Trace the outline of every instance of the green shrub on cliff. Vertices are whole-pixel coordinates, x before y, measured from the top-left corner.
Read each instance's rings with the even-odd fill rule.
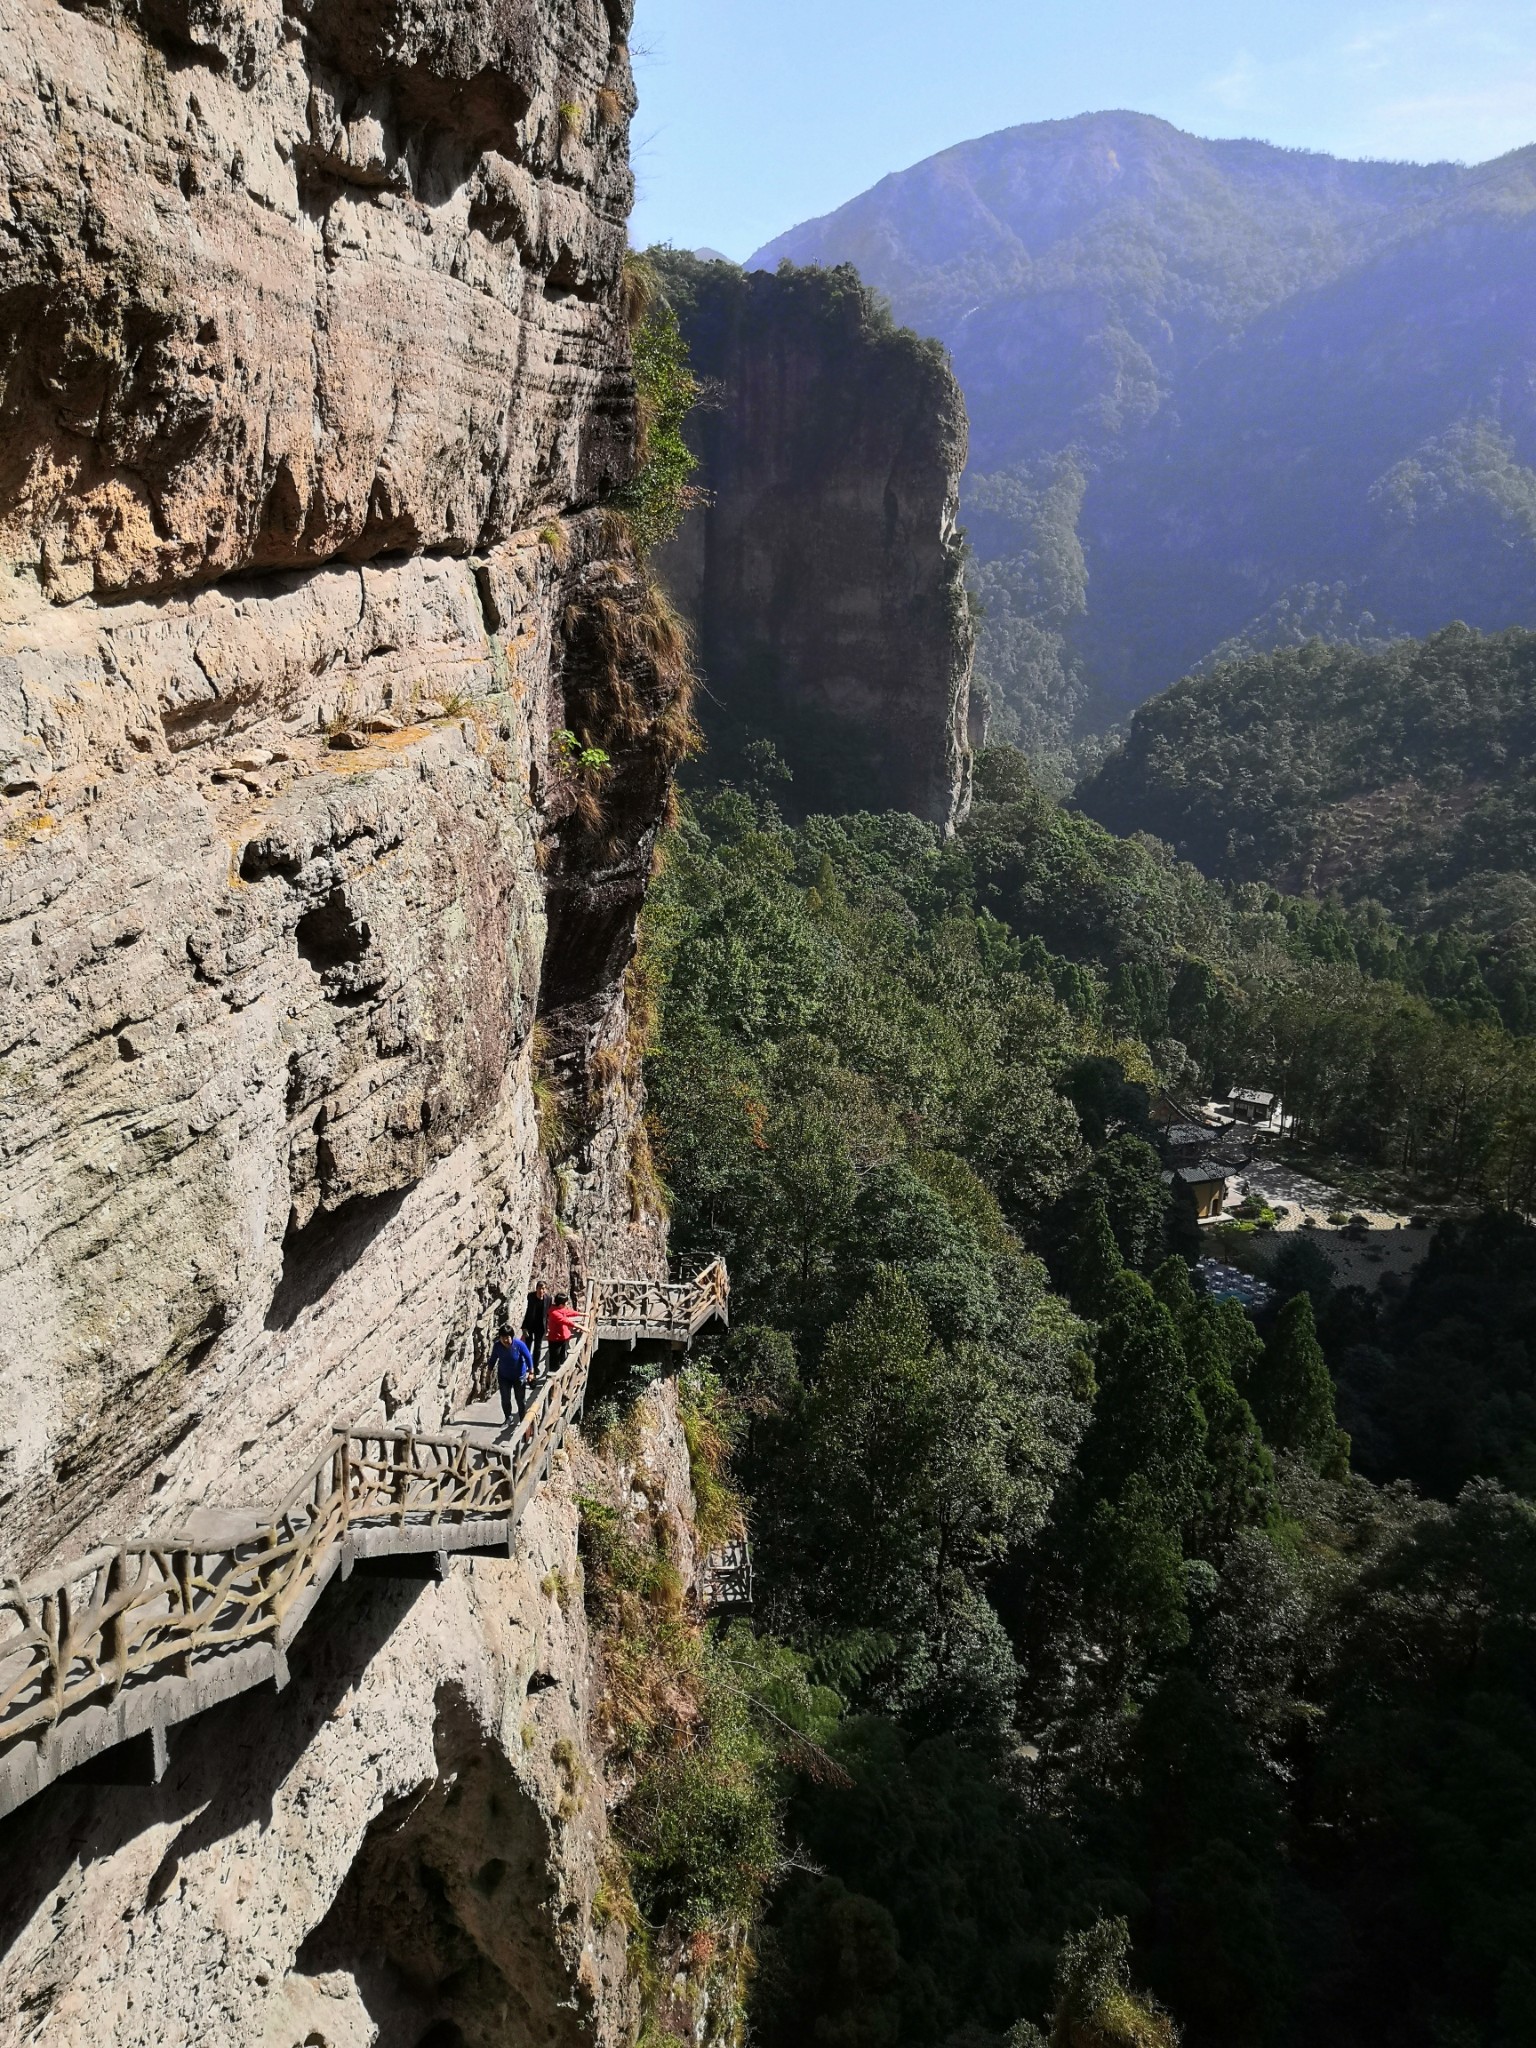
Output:
[[[626,300],[635,321],[632,344],[637,407],[637,470],[614,502],[626,517],[637,548],[644,555],[673,536],[687,511],[700,500],[692,481],[699,462],[684,440],[684,425],[701,392],[675,312],[659,291],[654,272],[641,258],[629,256],[626,268]]]

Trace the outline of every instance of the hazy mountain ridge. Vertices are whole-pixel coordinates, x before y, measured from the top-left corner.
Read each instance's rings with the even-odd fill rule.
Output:
[[[1315,585],[1338,586],[1325,609],[1354,638],[1431,630],[1456,616],[1490,629],[1536,619],[1536,288],[1536,148],[1477,166],[1352,163],[1252,142],[1204,142],[1142,115],[1106,114],[1009,130],[944,152],[767,245],[753,262],[852,260],[905,320],[947,342],[968,400],[973,452],[964,503],[987,613],[980,660],[1009,730],[1048,745],[1169,683],[1234,636],[1287,638],[1265,615],[1316,609]]]
[[[1536,957],[1536,633],[1516,630],[1489,637],[1453,626],[1423,641],[1402,640],[1376,652],[1312,643],[1220,663],[1211,673],[1183,681],[1136,711],[1127,738],[1078,789],[1080,807],[1117,833],[1150,832],[1215,878],[1307,890],[1336,890],[1346,901],[1377,900],[1414,929],[1463,932],[1509,972],[1494,975],[1495,986],[1526,975]],[[1524,1029],[1528,1022],[1523,996],[1506,1016]]]

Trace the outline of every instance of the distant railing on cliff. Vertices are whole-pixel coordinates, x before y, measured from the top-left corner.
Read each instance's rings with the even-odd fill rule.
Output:
[[[723,1260],[715,1259],[687,1281],[663,1282],[648,1280],[605,1280],[602,1284],[597,1335],[604,1341],[637,1341],[641,1337],[687,1343],[711,1320],[728,1321],[729,1279]]]
[[[416,1555],[444,1568],[449,1552],[512,1548],[520,1517],[584,1402],[593,1349],[600,1340],[689,1342],[711,1321],[728,1315],[729,1279],[719,1259],[686,1282],[602,1281],[588,1287],[579,1339],[563,1370],[543,1383],[509,1441],[479,1442],[465,1430],[435,1435],[338,1428],[333,1446],[277,1510],[202,1511],[183,1529],[107,1546],[21,1582],[0,1585],[0,1816],[60,1777],[127,1743],[138,1747],[128,1774],[158,1778],[164,1767],[166,1728],[266,1679],[286,1683],[286,1650],[332,1578],[367,1560]]]

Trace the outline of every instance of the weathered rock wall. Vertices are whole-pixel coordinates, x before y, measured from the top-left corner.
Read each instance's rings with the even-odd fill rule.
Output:
[[[769,739],[794,775],[778,799],[789,812],[907,809],[948,829],[969,807],[972,629],[964,593],[956,512],[968,438],[964,402],[942,347],[895,327],[849,269],[744,273],[733,266],[657,251],[656,260],[707,394],[688,427],[707,500],[658,559],[671,593],[696,627],[710,772],[739,775],[749,743]]]
[[[629,1162],[637,1111],[622,986],[676,744],[676,672],[655,658],[642,579],[597,500],[629,472],[636,422],[620,295],[631,100],[624,0],[152,0],[84,8],[21,0],[0,19],[0,925],[0,1567],[17,1570],[187,1508],[278,1496],[354,1416],[432,1427],[469,1392],[502,1301],[520,1295],[536,1257],[551,1275],[656,1263],[662,1229]],[[614,756],[601,790],[581,786],[554,740],[577,710]],[[569,1099],[559,1158],[539,1144],[532,1067],[554,1067]]]
[[[350,1420],[433,1428],[473,1391],[497,1320],[538,1266],[553,1281],[657,1268],[665,1237],[646,1171],[625,975],[686,716],[678,651],[605,499],[632,469],[636,419],[621,287],[631,89],[621,0],[14,0],[0,22],[0,1570],[19,1571],[213,1507],[280,1500]],[[254,1692],[173,1731],[170,1776],[153,1791],[54,1785],[0,1828],[0,2043],[265,2048],[627,2041],[636,2015],[622,1932],[602,1911],[606,1825],[568,1470],[529,1509],[513,1559],[458,1561],[441,1585],[354,1578],[331,1588],[296,1640],[287,1690]],[[649,1436],[680,1528],[688,1515],[686,1452],[663,1394]],[[572,726],[612,757],[594,783],[558,737]]]
[[[629,202],[627,0],[86,0],[12,0],[0,29],[0,554],[35,569],[54,598],[158,591],[233,574],[411,549],[488,550],[543,513],[588,500],[625,472],[632,442],[632,392],[613,317]]]
[[[443,1584],[354,1579],[332,1588],[296,1644],[288,1689],[249,1695],[175,1732],[169,1775],[154,1789],[57,1788],[0,1827],[0,2045],[109,2048],[417,2048],[420,2043],[616,2048],[633,2037],[638,2005],[621,1923],[611,1912],[612,1868],[603,1759],[589,1733],[603,1674],[584,1619],[576,1494],[593,1493],[667,1523],[685,1582],[693,1573],[688,1459],[672,1387],[663,1383],[642,1402],[638,1470],[605,1464],[575,1441],[525,1517],[513,1559],[458,1559]]]

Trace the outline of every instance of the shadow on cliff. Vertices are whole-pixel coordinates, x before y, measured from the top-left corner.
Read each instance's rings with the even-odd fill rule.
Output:
[[[320,1210],[302,1227],[291,1222],[284,1238],[282,1273],[266,1318],[267,1330],[289,1330],[303,1310],[321,1300],[344,1271],[358,1263],[371,1244],[399,1211],[410,1189],[403,1188],[376,1195],[356,1195],[333,1210]]]
[[[295,1973],[322,1977],[339,1971],[352,1979],[377,2030],[377,2048],[457,2048],[492,2040],[540,2041],[548,2048],[580,2048],[585,1993],[563,1955],[559,1927],[570,1928],[572,1908],[557,1923],[549,1823],[484,1730],[458,1684],[444,1681],[436,1690],[434,1728],[435,1778],[385,1807],[370,1827],[325,1917],[302,1944],[294,1963]]]
[[[334,1710],[427,1588],[425,1581],[356,1579],[329,1588],[292,1649],[289,1685],[280,1693],[265,1685],[170,1730],[170,1768],[159,1787],[100,1787],[61,1781],[0,1823],[0,1956],[5,1953],[72,1868],[112,1858],[154,1827],[176,1829],[143,1894],[144,1907],[154,1907],[172,1888],[184,1859],[253,1823],[262,1828],[271,1821],[273,1795]]]

